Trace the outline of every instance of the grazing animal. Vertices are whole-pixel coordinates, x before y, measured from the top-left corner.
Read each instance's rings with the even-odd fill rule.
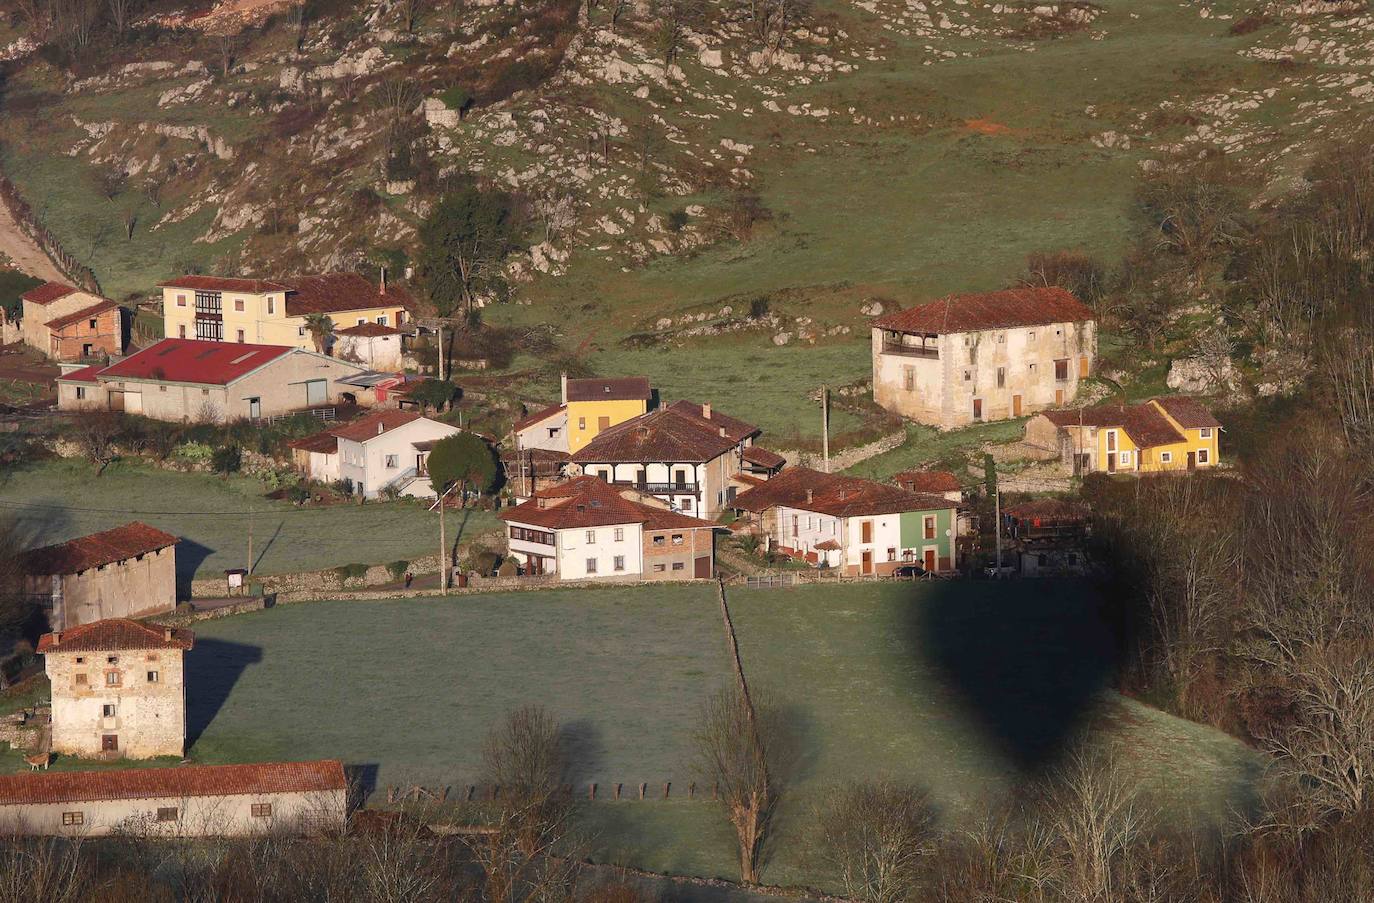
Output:
[[[25,755],[24,760],[30,767],[30,769],[35,771],[41,768],[47,770],[51,760],[51,753],[41,753],[32,755]]]

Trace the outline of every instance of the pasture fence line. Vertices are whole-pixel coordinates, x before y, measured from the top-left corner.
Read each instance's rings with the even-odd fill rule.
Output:
[[[98,295],[101,291],[99,283],[93,271],[81,263],[63,247],[57,238],[40,220],[9,178],[0,172],[0,200],[21,228],[53,262],[60,270],[80,288]]]
[[[692,780],[675,792],[673,781],[654,782],[590,782],[585,785],[585,800],[590,801],[647,801],[680,800],[714,802],[719,800],[720,792],[718,782],[705,787]],[[386,803],[431,802],[451,804],[496,802],[508,797],[507,789],[497,784],[481,783],[470,783],[455,785],[386,785]],[[560,785],[558,794],[562,799],[571,800],[581,795],[573,782]]]

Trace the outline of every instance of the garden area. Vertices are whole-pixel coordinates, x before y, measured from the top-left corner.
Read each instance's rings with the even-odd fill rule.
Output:
[[[482,744],[489,729],[520,704],[541,703],[561,722],[572,762],[567,777],[583,799],[588,782],[599,782],[603,802],[621,782],[627,801],[578,806],[579,822],[593,859],[685,874],[737,876],[732,835],[718,806],[685,799],[688,782],[700,780],[693,740],[703,702],[729,680],[729,665],[714,591],[706,585],[654,589],[592,588],[434,599],[299,604],[197,625],[188,692],[192,758],[204,762],[337,757],[376,776],[371,804],[383,804],[388,785],[462,786],[482,780]],[[1249,807],[1263,763],[1253,751],[1218,731],[1171,717],[1109,691],[1113,646],[1087,586],[1044,582],[1007,584],[950,581],[934,584],[870,584],[730,592],[745,669],[758,694],[782,711],[792,745],[774,853],[763,871],[768,883],[799,884],[817,880],[804,854],[812,813],[831,789],[852,779],[895,777],[927,788],[942,819],[956,820],[983,797],[1004,795],[1025,778],[1048,768],[1078,730],[1124,753],[1129,778],[1177,824],[1211,824]],[[650,800],[633,800],[640,781],[648,783]],[[673,783],[670,801],[658,799],[663,781]]]

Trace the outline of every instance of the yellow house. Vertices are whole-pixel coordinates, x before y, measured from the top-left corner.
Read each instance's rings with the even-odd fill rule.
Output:
[[[1166,397],[1134,405],[1110,405],[1080,409],[1048,411],[1031,418],[1026,427],[1026,444],[1058,452],[1066,465],[1071,465],[1075,474],[1095,472],[1120,473],[1150,473],[1207,469],[1218,465],[1220,423],[1199,401],[1184,397]]]
[[[376,284],[356,273],[337,273],[277,280],[184,276],[160,284],[163,294],[165,337],[298,347],[307,350],[317,350],[305,317],[311,314],[327,314],[338,330],[368,323],[394,328],[403,325],[413,315],[414,301],[402,287],[387,285],[384,278]]]
[[[562,378],[562,400],[567,410],[568,453],[575,453],[605,429],[646,413],[652,397],[652,390],[647,379],[641,377],[570,379],[564,374]]]

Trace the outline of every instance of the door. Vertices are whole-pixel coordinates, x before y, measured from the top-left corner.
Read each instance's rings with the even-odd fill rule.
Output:
[[[973,420],[982,420],[982,399],[973,399]]]
[[[1012,396],[1012,417],[1020,417],[1022,413],[1022,396],[1018,394]]]
[[[306,382],[306,399],[307,405],[314,405],[325,404],[327,397],[326,384],[326,380],[311,380]]]
[[[1116,461],[1117,457],[1115,453],[1108,453],[1106,456],[1107,471],[1113,474],[1116,470]]]
[[[118,751],[118,739],[117,735],[102,735],[102,751],[111,752]]]
[[[82,344],[82,356],[87,359],[93,355],[93,345],[89,344]]]
[[[1064,389],[1056,389],[1056,405],[1062,405],[1064,402]]]
[[[114,391],[109,393],[109,409],[116,412],[125,410],[125,393],[121,391]]]
[[[694,577],[697,579],[707,579],[711,577],[711,560],[709,556],[704,556],[695,558],[694,565]]]
[[[126,392],[124,395],[124,410],[129,413],[141,414],[143,411],[141,392]]]
[[[791,517],[791,534],[794,538],[798,536],[799,516],[794,513]]]
[[[1189,451],[1187,454],[1187,468],[1190,472],[1196,469],[1197,461],[1197,456],[1195,451]]]
[[[610,418],[607,416],[600,416],[598,419],[598,430],[603,431],[609,428],[610,424]]]
[[[873,554],[871,550],[864,550],[861,555],[861,573],[867,575],[873,573]]]
[[[254,397],[249,399],[249,417],[252,419],[257,419],[261,417],[261,407],[260,398]]]
[[[923,563],[924,569],[928,572],[934,572],[937,568],[937,555],[936,550],[932,548],[924,549],[923,558]]]
[[[1089,358],[1085,355],[1079,357],[1079,378],[1087,378],[1090,374]]]

